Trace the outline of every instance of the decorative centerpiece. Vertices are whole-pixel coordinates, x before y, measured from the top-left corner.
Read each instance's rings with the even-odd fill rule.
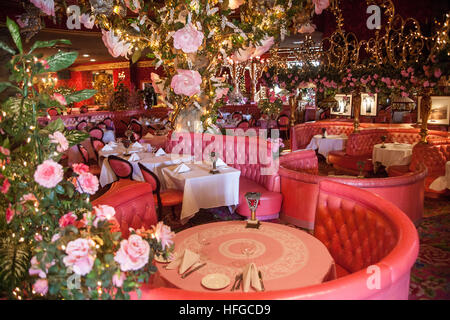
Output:
[[[251,212],[251,217],[247,222],[246,228],[254,228],[259,229],[260,225],[260,223],[258,219],[257,221],[256,214],[256,210],[259,204],[260,196],[261,198],[261,193],[257,192],[247,192],[245,195],[246,200],[248,205]]]
[[[387,137],[384,135],[382,135],[381,138],[382,143],[381,148],[386,148],[385,143]]]
[[[365,166],[365,161],[358,161],[357,163],[357,167],[359,171],[359,173],[357,177],[358,178],[364,178],[364,175],[363,170]]]
[[[217,158],[217,157],[215,152],[211,152],[210,156],[212,163],[212,170],[210,170],[211,175],[212,174],[216,174],[219,173],[219,169],[218,171],[216,166]]]

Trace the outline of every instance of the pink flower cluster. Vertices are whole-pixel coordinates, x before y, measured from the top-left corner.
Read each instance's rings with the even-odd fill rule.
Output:
[[[128,59],[128,55],[131,49],[131,44],[126,42],[122,40],[120,40],[120,37],[115,35],[113,31],[106,31],[102,29],[102,35],[103,33],[102,39],[110,54],[115,58],[120,57],[118,56],[123,56]]]
[[[190,97],[196,94],[200,93],[201,89],[200,88],[202,81],[201,77],[198,71],[192,70],[178,69],[177,72],[178,74],[173,77],[171,83],[171,87],[176,94],[180,94],[185,95]]]
[[[60,104],[66,106],[67,104],[65,97],[61,94],[59,93],[55,93],[52,95],[52,99],[57,101]]]
[[[315,8],[315,13],[318,14],[318,15],[322,13],[322,11],[326,9],[329,5],[329,0],[313,0],[313,1]]]
[[[58,222],[59,222],[59,226],[62,228],[64,228],[69,225],[75,225],[76,220],[77,222],[77,217],[73,212],[69,212],[61,217]]]
[[[69,148],[69,144],[66,138],[62,132],[57,131],[52,134],[49,135],[50,141],[50,142],[55,144],[57,145],[56,150],[61,153],[65,151]]]
[[[169,226],[163,224],[163,222],[159,222],[155,225],[157,226],[152,226],[153,233],[157,241],[161,242],[163,251],[166,247],[172,246],[171,245],[173,244],[173,240],[172,240],[175,235],[171,230]]]
[[[37,275],[41,278],[46,278],[47,274],[49,268],[55,264],[55,263],[54,259],[52,262],[46,264],[45,266],[45,270],[44,272],[41,268],[40,270],[40,264],[36,257],[37,256],[33,256],[30,262],[31,264],[31,266],[29,270],[29,275],[34,276],[32,275]]]
[[[92,269],[95,259],[95,253],[92,248],[95,246],[95,242],[89,239],[79,238],[69,242],[67,246],[65,251],[67,255],[63,258],[63,262],[66,267],[72,267],[73,271],[77,274],[83,276],[89,273]]]
[[[79,175],[76,179],[75,183],[76,189],[79,193],[85,193],[90,194],[92,195],[96,193],[99,187],[99,182],[98,178],[94,175],[88,172],[89,173],[83,173]]]
[[[115,214],[116,213],[114,208],[110,206],[106,205],[99,205],[93,208],[94,210],[95,218],[93,222],[93,224],[96,228],[98,226],[98,222],[100,221],[109,220],[113,219],[113,218]]]

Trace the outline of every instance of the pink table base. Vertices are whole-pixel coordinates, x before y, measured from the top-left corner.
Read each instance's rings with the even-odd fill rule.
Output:
[[[172,286],[186,290],[201,291],[211,291],[201,286],[201,279],[206,275],[212,273],[222,273],[227,275],[232,283],[222,291],[229,291],[237,274],[241,272],[248,261],[246,256],[242,254],[240,243],[243,239],[253,241],[257,248],[255,253],[248,260],[254,262],[263,275],[266,290],[280,290],[297,288],[317,284],[335,278],[335,272],[334,261],[325,246],[318,240],[306,232],[290,227],[278,224],[263,222],[259,230],[245,228],[245,221],[231,221],[207,224],[187,229],[177,234],[175,238],[175,252],[182,252],[187,248],[198,252],[199,247],[197,233],[204,230],[209,239],[209,244],[203,247],[202,253],[207,257],[207,265],[192,274],[185,279],[181,279],[178,270],[167,270],[163,268],[164,264],[156,263],[158,267],[160,276]]]

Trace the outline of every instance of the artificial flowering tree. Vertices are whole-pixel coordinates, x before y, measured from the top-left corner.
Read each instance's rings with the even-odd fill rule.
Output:
[[[61,119],[51,122],[45,126],[39,123],[38,118],[45,115],[48,108],[53,107],[63,110],[67,104],[88,99],[95,94],[95,90],[83,90],[67,94],[38,92],[34,84],[38,78],[49,72],[56,72],[71,66],[77,57],[77,52],[59,52],[44,59],[34,51],[39,48],[49,48],[59,43],[70,44],[68,40],[35,41],[28,51],[24,50],[18,25],[8,17],[6,24],[10,32],[15,49],[0,41],[0,48],[12,55],[8,65],[11,74],[8,82],[0,82],[0,92],[8,88],[11,96],[1,104],[0,144],[0,294],[19,299],[39,297],[73,299],[94,299],[129,298],[129,292],[137,290],[156,269],[152,264],[155,253],[166,257],[171,247],[173,234],[168,227],[159,222],[152,230],[134,230],[128,239],[122,239],[114,208],[106,205],[92,207],[89,199],[99,188],[98,178],[91,174],[88,167],[82,163],[74,164],[72,168],[64,168],[60,161],[65,151],[86,139],[88,135],[79,131],[67,131]]]

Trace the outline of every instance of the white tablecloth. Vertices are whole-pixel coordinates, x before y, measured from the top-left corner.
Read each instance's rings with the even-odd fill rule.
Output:
[[[448,161],[446,162],[445,171],[445,176],[443,176],[439,177],[432,182],[429,187],[431,189],[438,191],[442,191],[446,189],[450,189],[450,161]]]
[[[344,135],[329,135],[325,138],[322,138],[322,135],[315,135],[311,140],[306,149],[318,150],[318,153],[322,155],[327,159],[328,153],[331,151],[335,151],[344,150],[348,137]]]
[[[373,163],[379,162],[387,168],[393,165],[406,165],[410,164],[411,160],[413,144],[395,143],[385,143],[385,148],[381,148],[382,144],[376,144],[373,149],[372,158]]]
[[[172,171],[176,166],[165,167],[161,171],[165,181],[167,188],[173,189],[184,190],[183,201],[181,215],[181,223],[185,223],[202,208],[211,208],[223,206],[230,206],[239,204],[239,185],[240,171],[231,167],[219,167],[220,174],[210,174],[211,167],[203,164],[188,164],[191,170],[187,172],[178,174]]]
[[[167,166],[178,164],[184,162],[188,162],[192,160],[192,156],[188,155],[180,155],[172,154],[161,156],[156,156],[150,152],[138,152],[137,154],[141,160],[133,161],[129,161],[133,168],[133,172],[132,179],[138,181],[144,181],[142,173],[139,167],[138,163],[140,163],[146,167],[157,175],[161,183],[161,189],[164,190],[166,189],[163,176],[161,174],[161,169]],[[104,158],[102,163],[100,177],[99,182],[102,187],[117,180],[117,178],[110,166],[108,162],[107,158]],[[119,155],[120,156],[127,160],[130,157]]]

